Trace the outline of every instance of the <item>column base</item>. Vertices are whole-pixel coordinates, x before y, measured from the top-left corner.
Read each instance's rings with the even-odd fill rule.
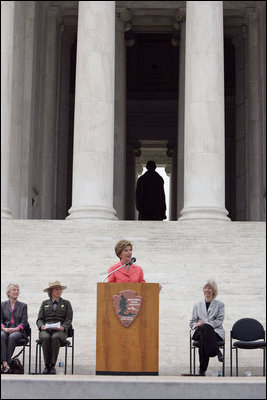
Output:
[[[5,207],[1,207],[1,219],[12,219],[11,210]]]
[[[70,215],[65,219],[100,219],[117,220],[116,213],[114,209],[114,208],[103,207],[99,206],[94,206],[90,207],[89,206],[85,207],[71,207],[69,211],[68,211]]]
[[[181,212],[181,216],[178,220],[180,221],[185,220],[208,219],[219,220],[227,221],[231,221],[229,217],[227,217],[228,212],[225,208],[209,207],[187,207],[189,208],[184,208]]]

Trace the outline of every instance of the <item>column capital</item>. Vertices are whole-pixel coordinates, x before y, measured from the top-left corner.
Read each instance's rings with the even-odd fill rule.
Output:
[[[130,11],[128,9],[124,8],[118,8],[116,11],[116,13],[118,20],[122,22],[123,24],[124,31],[127,32],[131,30],[132,30],[132,24],[131,19],[132,21],[132,15]]]
[[[65,29],[65,25],[66,24],[62,23],[60,25],[60,33],[63,33]]]
[[[180,39],[180,30],[182,22],[185,20],[185,12],[181,9],[177,9],[174,14],[174,18],[175,20],[173,24],[174,31],[173,32],[171,40],[171,44],[173,47],[177,47],[179,45]]]
[[[12,219],[12,217],[10,209],[9,209],[5,207],[1,207],[1,219]]]
[[[181,9],[177,9],[175,12],[174,17],[175,15],[175,24],[174,26],[177,30],[180,29],[180,25],[184,20],[185,22],[186,16],[185,11]]]
[[[247,15],[250,14],[257,14],[257,9],[254,7],[247,7],[245,10]]]
[[[141,149],[141,145],[139,141],[140,140],[135,139],[133,140],[127,141],[127,148],[126,146],[127,151],[133,152],[135,156],[136,157],[140,157],[141,153],[140,147]]]
[[[126,8],[118,7],[116,10],[116,14],[121,20],[121,21],[125,23],[131,21],[132,17],[132,15],[130,11]]]
[[[231,37],[231,41],[234,46],[237,47],[243,43],[246,38],[247,40],[247,28],[245,24],[243,24],[240,28],[239,32],[234,36]]]
[[[53,16],[58,16],[58,15],[60,12],[60,7],[56,6],[48,6],[46,12],[47,10],[47,15],[51,16],[55,15]]]

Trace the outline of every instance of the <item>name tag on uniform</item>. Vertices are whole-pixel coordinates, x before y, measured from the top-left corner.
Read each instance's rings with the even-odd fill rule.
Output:
[[[61,308],[64,308],[64,304],[63,305],[62,303]]]
[[[49,307],[49,305],[45,305],[44,307]]]

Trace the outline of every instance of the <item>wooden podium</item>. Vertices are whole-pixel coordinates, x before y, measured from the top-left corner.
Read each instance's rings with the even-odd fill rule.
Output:
[[[96,342],[96,374],[127,375],[158,375],[159,310],[159,283],[97,283],[97,319]]]

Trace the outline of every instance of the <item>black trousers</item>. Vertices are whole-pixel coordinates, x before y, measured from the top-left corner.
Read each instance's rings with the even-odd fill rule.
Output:
[[[200,371],[203,372],[207,370],[209,362],[209,358],[216,356],[220,353],[218,342],[224,340],[216,333],[211,325],[207,324],[203,324],[196,329],[193,336],[193,340],[199,341],[199,355]]]

